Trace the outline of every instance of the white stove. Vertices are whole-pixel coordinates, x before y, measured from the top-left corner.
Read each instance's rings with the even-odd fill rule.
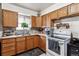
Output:
[[[71,36],[71,32],[67,30],[54,30],[52,38],[51,36],[47,36],[47,42],[46,40],[47,46],[47,52],[48,52],[53,55],[58,56],[58,55],[63,56],[67,56],[67,43],[71,42],[70,41]]]

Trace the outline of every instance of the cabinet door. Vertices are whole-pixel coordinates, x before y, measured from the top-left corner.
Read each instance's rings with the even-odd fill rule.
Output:
[[[42,27],[42,25],[41,16],[38,16],[36,20],[36,27]]]
[[[15,39],[5,39],[1,41],[1,48],[2,46],[1,51],[1,55],[4,56],[8,56],[15,55],[16,54],[15,49]]]
[[[54,11],[50,13],[50,19],[53,20],[58,19],[57,15],[57,11]]]
[[[20,38],[16,38],[16,52],[19,53],[26,51],[25,50],[25,38],[21,37]]]
[[[44,51],[46,51],[46,37],[42,36],[41,35],[40,44],[40,48]]]
[[[68,6],[68,15],[78,14],[79,12],[79,3],[74,3]]]
[[[33,48],[33,38],[30,36],[28,36],[27,39],[27,44],[26,42],[27,49],[26,50],[34,49]]]
[[[68,7],[64,7],[58,10],[58,18],[62,18],[67,16],[68,14]]]
[[[51,27],[51,20],[53,19],[50,18],[51,14],[50,13],[46,15],[48,16],[46,17],[47,19],[47,25],[45,26],[50,27]]]
[[[33,38],[34,42],[34,48],[39,47],[39,36],[33,36],[34,40]]]
[[[11,19],[12,17],[11,22],[11,26],[13,27],[17,27],[18,25],[18,13],[16,12],[11,12]]]
[[[32,27],[36,27],[36,16],[31,16],[32,26]]]
[[[46,15],[43,15],[42,18],[42,27],[46,27],[47,20]]]
[[[16,12],[5,10],[3,10],[3,26],[6,27],[17,27],[18,21],[17,23],[18,19],[18,14]]]

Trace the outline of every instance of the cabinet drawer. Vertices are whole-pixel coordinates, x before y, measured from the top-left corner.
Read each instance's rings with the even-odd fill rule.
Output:
[[[16,41],[24,41],[26,39],[22,37],[19,38],[17,38]]]
[[[2,56],[8,56],[15,55],[15,51],[13,50],[10,51],[2,53]]]
[[[6,39],[2,40],[2,43],[10,43],[15,42],[15,39],[11,39],[13,38],[10,39]]]
[[[2,53],[7,52],[13,50],[15,50],[15,47],[11,46],[10,47],[2,48]]]
[[[11,46],[15,46],[15,43],[8,43],[6,44],[2,44],[2,48],[11,47]]]

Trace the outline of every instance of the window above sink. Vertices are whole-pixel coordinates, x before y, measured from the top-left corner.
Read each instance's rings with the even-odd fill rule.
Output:
[[[16,27],[16,30],[23,30],[23,26],[22,28],[21,25],[23,22],[28,24],[28,27],[24,29],[29,29],[31,26],[31,20],[30,16],[22,15],[19,14],[18,17],[18,27]]]

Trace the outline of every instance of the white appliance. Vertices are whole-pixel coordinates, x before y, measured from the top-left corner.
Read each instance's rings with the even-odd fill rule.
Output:
[[[66,56],[67,54],[67,43],[69,43],[71,36],[71,32],[67,30],[63,29],[64,30],[55,29],[53,33],[53,36],[51,37],[47,36],[47,42],[46,40],[47,44],[47,52],[48,52],[53,55],[58,56],[56,55],[60,56],[58,55],[62,56]]]

